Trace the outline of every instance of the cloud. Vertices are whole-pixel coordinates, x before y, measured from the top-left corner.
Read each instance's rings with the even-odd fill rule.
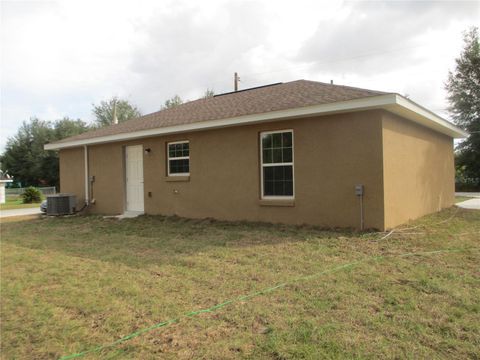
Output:
[[[420,1],[363,1],[351,3],[345,16],[320,22],[314,34],[306,41],[296,57],[297,61],[312,63],[312,69],[319,69],[333,73],[349,73],[369,75],[374,73],[391,71],[392,67],[407,66],[411,62],[416,62],[418,55],[418,49],[425,46],[425,41],[419,41],[420,35],[435,30],[448,28],[451,23],[458,20],[479,20],[480,3],[471,1],[434,2]]]
[[[480,17],[480,3],[469,1],[436,2],[418,1],[363,1],[347,3],[340,15],[327,21],[319,21],[315,30],[310,37],[306,38],[292,61],[298,64],[304,64],[304,72],[310,78],[327,80],[332,79],[337,83],[400,93],[448,118],[446,99],[444,84],[449,70],[455,67],[454,59],[462,50],[462,32],[470,26],[477,24]]]
[[[368,88],[406,93],[421,104],[434,109],[446,107],[443,83],[462,47],[461,31],[478,22],[480,2],[355,2],[306,0],[286,1],[205,0],[200,2],[180,0],[138,0],[134,2],[119,0],[64,0],[60,1],[1,1],[1,125],[0,152],[8,136],[12,136],[23,121],[35,115],[49,121],[65,116],[92,120],[91,105],[113,96],[123,97],[138,105],[143,113],[157,111],[166,99],[176,94],[185,99],[199,98],[208,87],[219,93],[233,90],[233,72],[239,72],[243,88],[302,78],[339,83]]]
[[[166,96],[180,95],[184,97],[198,97],[208,88],[230,90],[234,71],[250,67],[244,56],[254,50],[266,35],[267,27],[262,20],[265,11],[261,5],[257,5],[253,2],[242,2],[226,5],[206,6],[202,3],[195,7],[188,8],[172,14],[155,14],[144,24],[145,40],[140,44],[132,49],[133,55],[129,65],[129,70],[134,76],[131,93],[142,94],[142,98],[138,98],[138,102],[146,107],[155,102],[159,108]]]

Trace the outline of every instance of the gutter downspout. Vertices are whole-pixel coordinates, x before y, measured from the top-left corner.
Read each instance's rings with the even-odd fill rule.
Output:
[[[86,145],[84,145],[84,155],[85,175],[85,205],[88,206],[89,204],[89,178],[88,167],[89,169],[88,162],[88,146]]]

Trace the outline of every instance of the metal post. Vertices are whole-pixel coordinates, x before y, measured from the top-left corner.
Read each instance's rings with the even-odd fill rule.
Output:
[[[88,162],[88,146],[86,145],[84,145],[84,154],[85,180],[85,203],[88,207],[89,203],[89,181]]]

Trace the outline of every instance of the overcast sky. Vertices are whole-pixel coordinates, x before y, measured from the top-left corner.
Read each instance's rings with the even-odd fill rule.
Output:
[[[236,70],[241,77],[240,89],[277,82],[284,82],[302,78],[407,94],[411,99],[444,116],[447,105],[443,85],[462,48],[462,32],[473,25],[480,26],[480,1],[302,1],[181,0],[133,1],[7,1],[1,0],[1,128],[0,151],[4,149],[6,138],[14,134],[23,121],[35,116],[45,120],[56,120],[65,116],[92,121],[92,104],[116,96],[127,98],[145,113],[157,111],[166,99],[176,94],[185,99],[197,99],[208,87],[218,93],[233,90],[233,74]]]

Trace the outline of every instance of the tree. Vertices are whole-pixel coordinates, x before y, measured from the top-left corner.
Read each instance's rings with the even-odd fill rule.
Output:
[[[93,105],[93,113],[95,117],[95,125],[98,127],[102,127],[107,126],[113,124],[114,108],[116,103],[116,116],[119,123],[141,116],[141,113],[136,105],[130,104],[127,100],[121,99],[117,97],[113,97],[113,98],[107,101],[101,101],[99,105]]]
[[[86,131],[89,130],[88,125],[83,121],[79,119],[75,120],[66,117],[53,123],[53,127],[55,138],[59,140],[68,137],[72,136],[77,135]]]
[[[203,96],[204,100],[205,99],[209,98],[214,97],[215,93],[213,89],[211,89],[207,88]]]
[[[53,141],[59,140],[85,132],[90,129],[86,123],[80,119],[74,120],[66,117],[49,124],[51,125]],[[54,186],[59,187],[59,160],[57,151],[46,151],[42,148],[43,155],[41,158],[41,181],[47,184]]]
[[[183,100],[177,94],[170,99],[166,100],[164,104],[161,109],[162,110],[169,109],[179,105],[183,104]]]
[[[448,93],[449,111],[456,124],[470,133],[467,139],[460,144],[457,149],[456,160],[457,171],[461,171],[464,177],[473,180],[476,186],[480,188],[480,49],[478,28],[474,27],[464,33],[464,48],[459,58],[456,59],[456,66],[454,72],[449,72],[448,79],[445,87]]]
[[[67,118],[53,122],[39,120],[38,118],[31,118],[29,122],[24,121],[16,135],[8,139],[5,151],[1,158],[2,171],[6,171],[13,176],[16,181],[20,181],[24,185],[47,185],[58,186],[59,180],[59,176],[58,153],[54,151],[44,151],[43,144],[81,133],[88,129],[87,124],[80,120],[74,120]]]

